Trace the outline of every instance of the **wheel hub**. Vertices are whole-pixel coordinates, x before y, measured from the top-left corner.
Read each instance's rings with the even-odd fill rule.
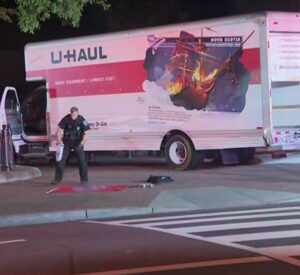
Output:
[[[170,147],[169,152],[170,158],[172,161],[174,163],[178,165],[183,163],[186,160],[187,156],[187,149],[184,143],[177,141],[178,142],[174,142]]]

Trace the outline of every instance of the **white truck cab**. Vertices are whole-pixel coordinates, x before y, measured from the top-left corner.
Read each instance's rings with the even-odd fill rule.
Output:
[[[15,150],[17,154],[19,151],[19,146],[24,143],[21,138],[23,131],[22,115],[19,101],[16,89],[13,87],[5,87],[4,91],[0,93],[0,125],[2,130],[2,125],[9,124],[12,130],[12,137]]]

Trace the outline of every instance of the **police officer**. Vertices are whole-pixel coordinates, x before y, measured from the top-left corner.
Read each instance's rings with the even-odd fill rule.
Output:
[[[86,160],[85,161],[84,145],[87,140],[88,136],[87,132],[90,128],[86,120],[82,116],[78,114],[78,108],[73,106],[70,110],[70,114],[66,115],[58,124],[57,136],[57,140],[58,144],[64,144],[63,151],[61,160],[57,162],[56,167],[55,178],[52,184],[57,184],[62,180],[66,162],[72,148],[76,154],[79,164],[79,169],[80,179],[82,184],[86,184],[88,181],[88,168]]]

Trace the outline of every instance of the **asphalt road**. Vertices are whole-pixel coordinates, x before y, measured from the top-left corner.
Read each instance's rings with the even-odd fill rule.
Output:
[[[24,275],[45,274],[149,274],[232,274],[281,275],[300,274],[300,203],[299,206],[252,208],[245,208],[230,210],[169,214],[154,216],[133,217],[128,219],[92,220],[81,222],[74,222],[17,227],[5,228],[0,229],[0,274],[20,274]]]
[[[64,274],[203,274],[208,275],[212,274],[233,275],[240,274],[271,275],[281,275],[300,274],[300,204],[298,199],[291,203],[261,206],[216,209],[142,217],[99,220],[0,228],[0,274],[7,275]],[[290,192],[294,194],[300,193],[299,172],[300,159],[298,155],[293,158],[271,162],[258,157],[252,165],[226,167],[211,165],[192,171],[181,172],[170,170],[163,164],[115,165],[109,164],[90,166],[91,182],[97,184],[137,184],[145,181],[150,174],[170,175],[175,181],[171,184],[161,185],[151,189],[132,189],[114,193],[94,193],[48,194],[49,183],[53,176],[53,166],[41,166],[43,174],[40,178],[18,184],[2,184],[0,195],[0,214],[4,215],[23,214],[57,210],[86,208],[147,206],[161,192],[186,188],[213,187],[224,189],[231,187],[244,187],[260,190]],[[78,180],[78,168],[72,165],[67,168],[65,179],[66,183],[71,185]]]

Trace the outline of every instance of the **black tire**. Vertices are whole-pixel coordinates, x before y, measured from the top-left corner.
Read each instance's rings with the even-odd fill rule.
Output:
[[[197,167],[204,159],[203,154],[199,151],[195,151],[195,150],[191,142],[185,136],[181,135],[175,135],[170,137],[167,142],[165,148],[165,154],[168,165],[172,168],[178,170],[182,170],[193,169]]]
[[[240,148],[236,150],[238,150],[238,154],[239,160],[241,164],[246,164],[250,163],[253,159],[255,155],[255,148],[253,147],[249,147],[251,148]]]

